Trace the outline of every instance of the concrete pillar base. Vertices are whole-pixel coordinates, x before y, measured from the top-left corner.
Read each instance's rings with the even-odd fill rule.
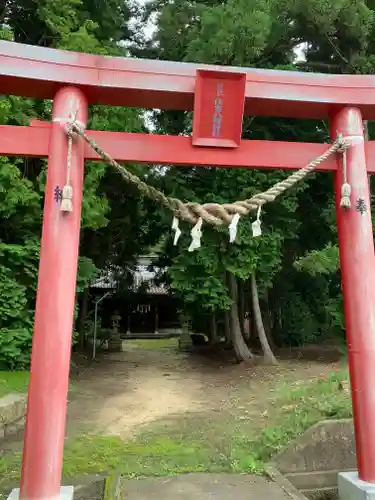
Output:
[[[46,497],[39,499],[32,499],[35,500],[73,500],[74,496],[74,487],[72,486],[62,486],[61,488],[59,497],[47,498]],[[15,489],[14,488],[8,497],[8,500],[19,500],[19,496],[20,492],[19,488]]]
[[[358,472],[344,472],[338,474],[338,482],[339,500],[375,500],[375,484],[362,481],[358,477]]]

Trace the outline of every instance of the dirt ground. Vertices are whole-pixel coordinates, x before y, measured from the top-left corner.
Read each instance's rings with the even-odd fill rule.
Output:
[[[248,419],[254,414],[254,426],[260,415],[267,419],[267,406],[277,382],[282,378],[286,384],[322,377],[339,367],[337,363],[320,361],[314,362],[297,359],[280,361],[279,366],[246,365],[237,365],[220,359],[210,360],[202,356],[181,353],[174,346],[157,350],[140,348],[130,342],[126,352],[101,355],[97,361],[84,368],[76,375],[68,409],[68,434],[72,434],[83,426],[95,433],[117,435],[124,439],[132,438],[143,431],[148,424],[189,413],[212,412],[242,412]]]

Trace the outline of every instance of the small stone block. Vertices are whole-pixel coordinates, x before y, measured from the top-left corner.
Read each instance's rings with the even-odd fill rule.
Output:
[[[338,482],[339,500],[375,500],[375,484],[370,483],[360,480],[358,476],[358,472],[344,472],[338,474]]]
[[[73,500],[74,496],[74,487],[72,486],[62,486],[60,491],[60,495],[58,499],[57,497],[56,500]],[[17,489],[13,489],[9,496],[8,495],[8,500],[19,500],[19,495],[20,491],[18,487]]]

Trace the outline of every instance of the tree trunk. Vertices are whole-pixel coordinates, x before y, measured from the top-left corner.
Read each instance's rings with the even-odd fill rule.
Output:
[[[232,341],[230,323],[230,318],[229,311],[225,311],[224,314],[224,327],[225,343],[225,347],[230,348],[232,348],[233,344]]]
[[[264,301],[263,314],[264,319],[263,320],[264,327],[268,342],[272,351],[274,352],[276,348],[276,343],[274,339],[272,322],[270,308],[269,306],[268,293]]]
[[[236,357],[236,358],[239,363],[246,360],[254,358],[252,353],[246,344],[242,335],[240,325],[238,314],[237,297],[236,282],[235,278],[232,273],[227,272],[227,276],[229,292],[232,299],[232,304],[231,308],[229,312],[231,336]]]
[[[264,311],[263,309],[264,317],[263,323],[267,340],[270,347],[273,353],[276,350],[277,346],[273,336],[272,324],[270,312],[268,310]]]
[[[210,337],[209,341],[210,345],[216,345],[218,342],[217,327],[216,320],[216,316],[215,312],[212,312],[210,315]]]
[[[82,295],[80,311],[79,328],[79,340],[80,350],[84,350],[86,346],[86,334],[85,330],[86,322],[88,314],[89,298],[89,287],[87,286],[84,290]]]
[[[244,336],[244,326],[245,306],[244,293],[244,289],[242,280],[238,280],[237,282],[238,302],[238,312],[241,331]]]
[[[250,294],[247,306],[246,317],[245,319],[245,313],[244,315],[244,319],[243,336],[247,345],[249,345],[250,344],[251,336],[253,330],[252,326],[253,320],[252,308],[251,299],[251,294]],[[245,297],[245,293],[243,293],[244,305],[244,312],[246,308],[245,306],[246,302]]]
[[[258,292],[255,274],[253,271],[251,278],[251,288],[252,300],[254,316],[256,324],[257,331],[261,345],[263,350],[264,356],[265,361],[273,364],[277,363],[277,361],[268,342],[264,327],[260,308]]]

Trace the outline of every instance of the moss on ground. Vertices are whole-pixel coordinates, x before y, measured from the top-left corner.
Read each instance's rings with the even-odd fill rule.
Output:
[[[178,338],[168,338],[160,339],[156,338],[154,339],[131,339],[127,340],[127,343],[140,349],[151,350],[160,350],[178,348]]]
[[[29,379],[29,372],[25,371],[18,372],[14,372],[0,371],[0,397],[3,397],[10,393],[26,393],[27,391]]]

